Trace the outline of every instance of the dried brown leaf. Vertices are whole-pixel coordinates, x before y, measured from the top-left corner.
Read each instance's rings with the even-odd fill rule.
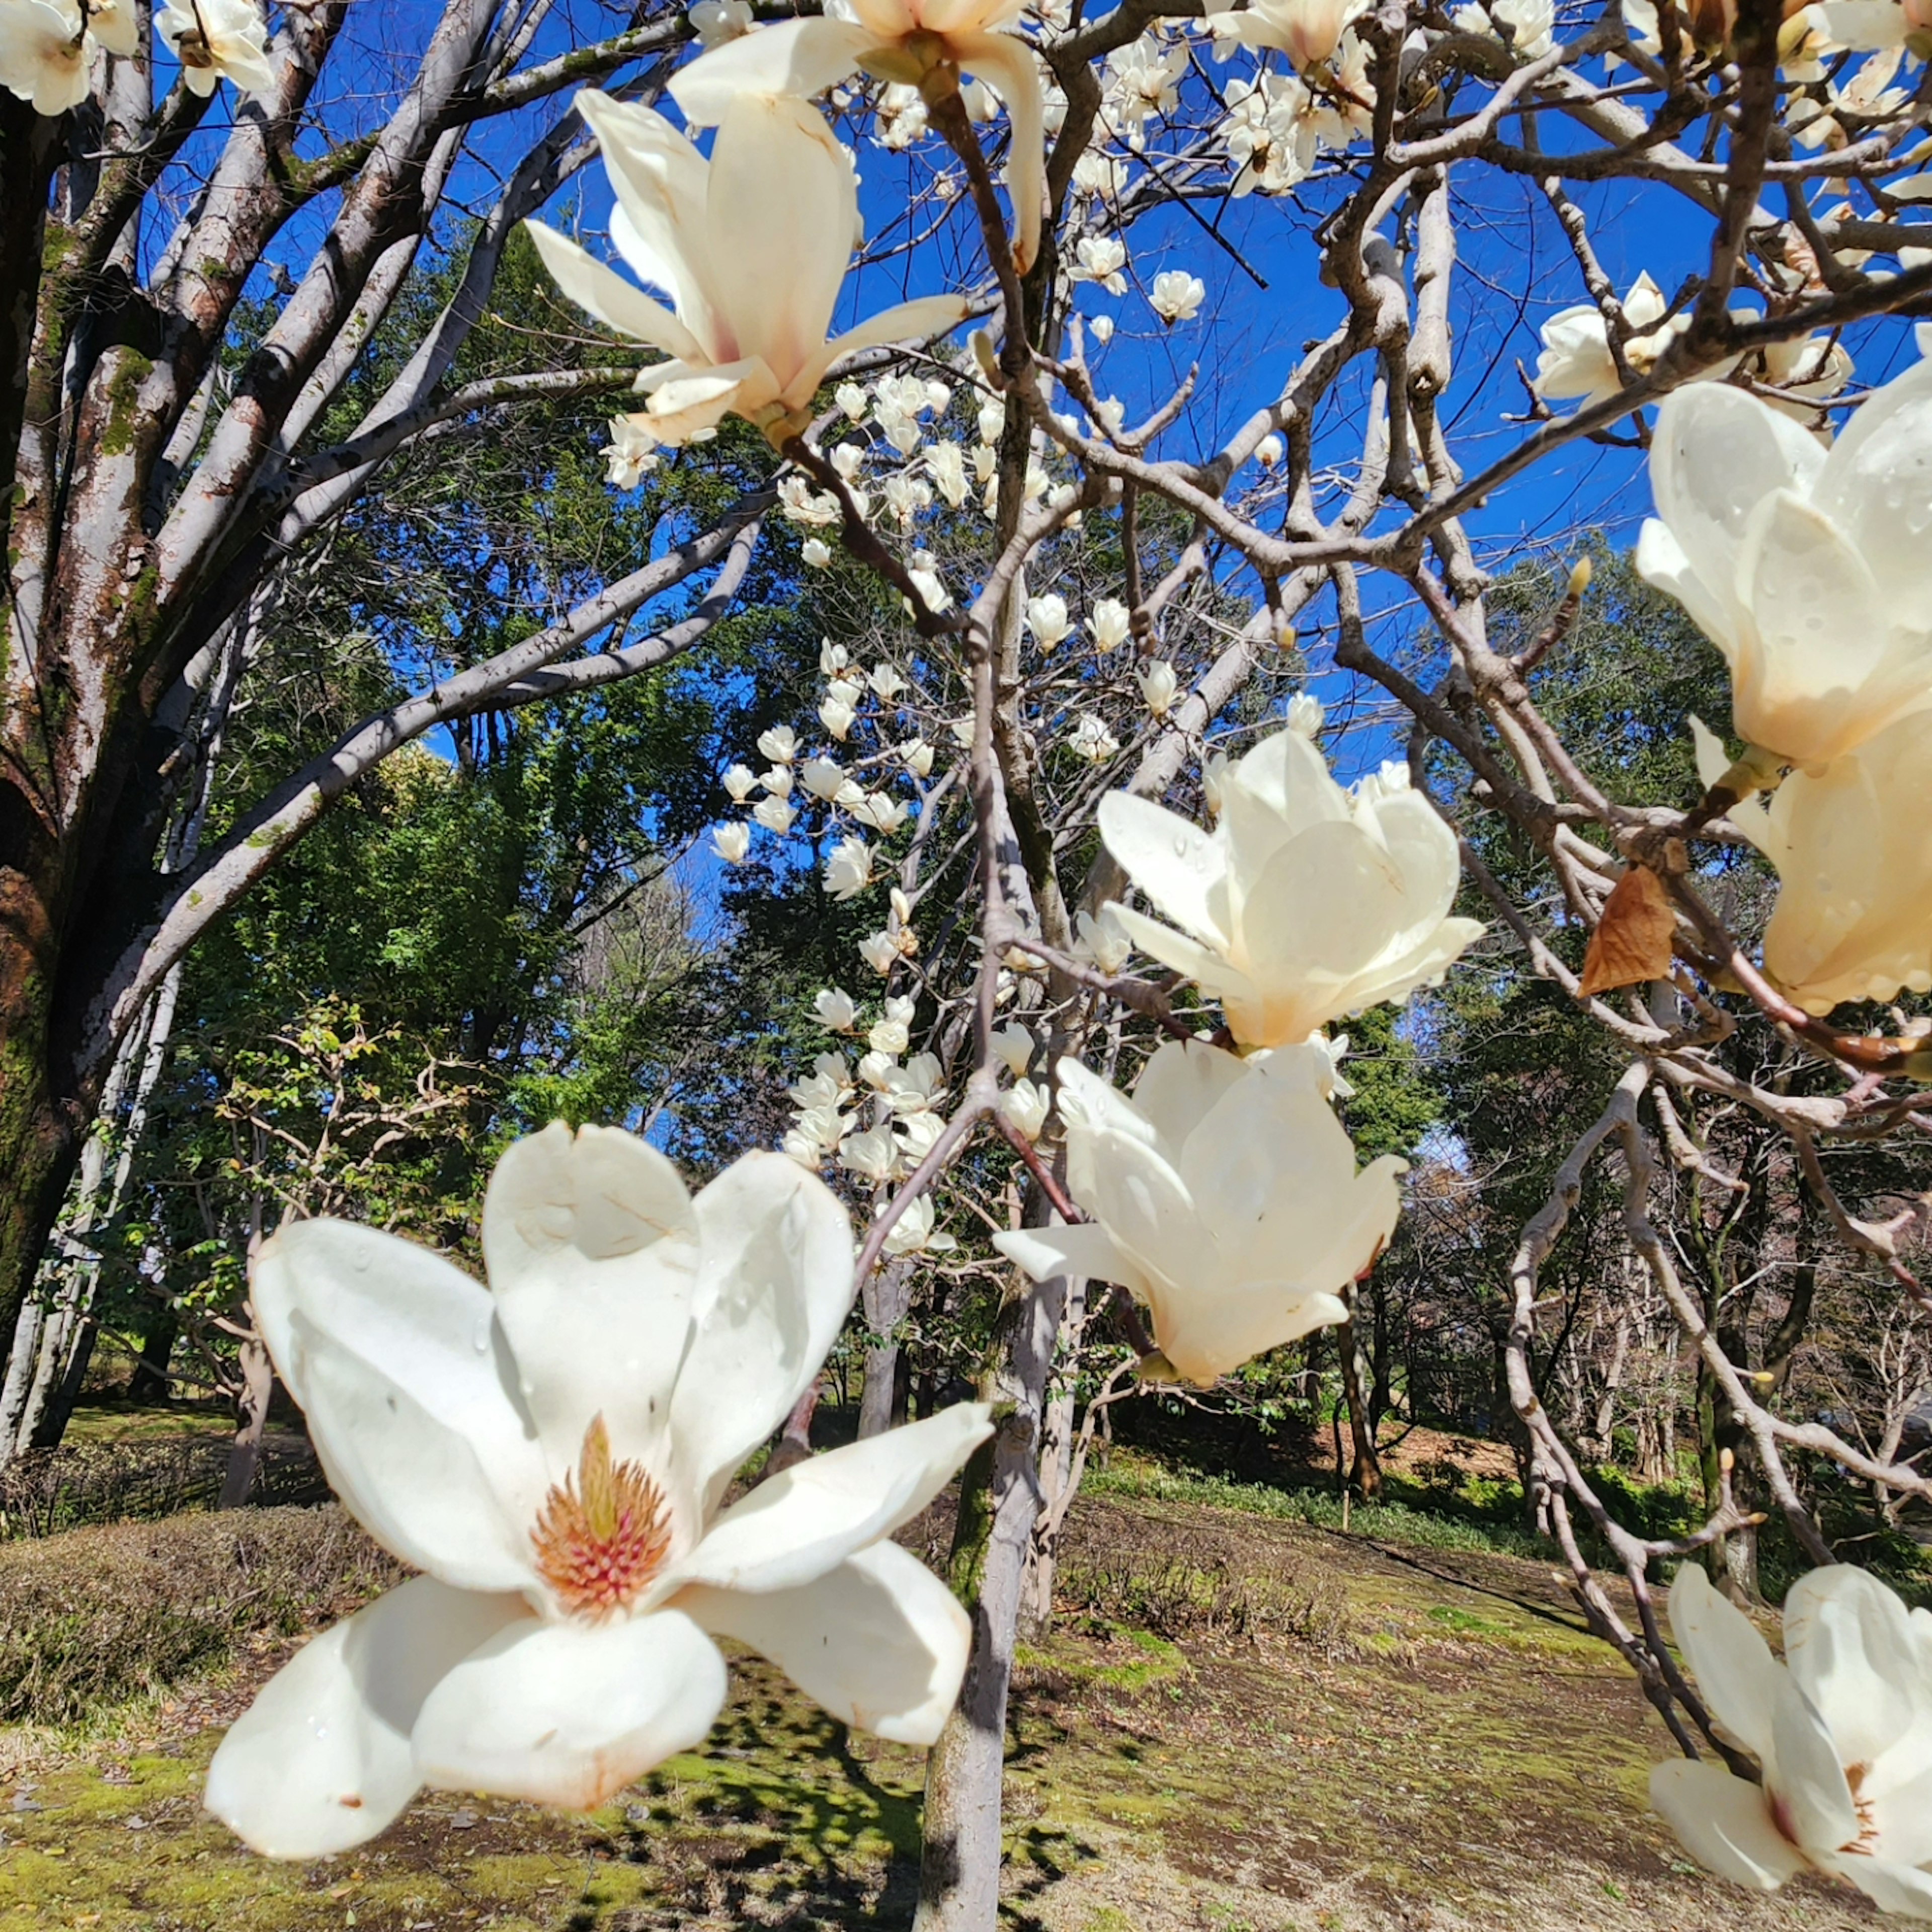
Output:
[[[1665,887],[1656,874],[1643,866],[1632,864],[1619,878],[1606,902],[1600,922],[1588,941],[1580,990],[1587,997],[1621,987],[1670,977],[1676,920]]]

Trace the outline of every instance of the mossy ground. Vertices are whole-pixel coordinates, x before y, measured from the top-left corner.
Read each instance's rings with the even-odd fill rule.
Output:
[[[1428,1550],[1182,1505],[1092,1500],[1076,1513],[1067,1612],[1048,1640],[1024,1653],[1014,1708],[1007,1916],[1046,1932],[1703,1932],[1745,1924],[1779,1932],[1841,1932],[1876,1922],[1861,1900],[1809,1886],[1761,1901],[1696,1875],[1643,1807],[1646,1771],[1666,1742],[1621,1666],[1582,1631],[1544,1567],[1480,1552]],[[356,1854],[305,1865],[272,1866],[244,1852],[198,1809],[199,1781],[220,1729],[281,1652],[269,1647],[228,1678],[128,1712],[92,1735],[46,1742],[0,1798],[0,1932],[50,1926],[131,1932],[304,1932],[323,1928],[404,1932],[488,1925],[554,1932],[656,1932],[679,1926],[889,1927],[908,1923],[916,1883],[920,1755],[843,1733],[754,1660],[736,1666],[732,1704],[704,1751],[676,1760],[587,1820],[446,1793],[425,1797],[390,1832]],[[1113,1597],[1154,1604],[1160,1632],[1112,1615]],[[1166,1552],[1154,1586],[1124,1590],[1125,1552],[1146,1565]],[[1181,1590],[1181,1565],[1213,1587]]]

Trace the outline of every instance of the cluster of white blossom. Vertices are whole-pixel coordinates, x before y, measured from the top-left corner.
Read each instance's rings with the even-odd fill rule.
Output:
[[[1932,990],[1932,859],[1924,834],[1932,801],[1932,523],[1924,480],[1932,460],[1932,362],[1922,361],[1866,400],[1828,448],[1762,398],[1730,385],[1700,386],[1672,392],[1660,410],[1650,467],[1658,516],[1645,524],[1636,554],[1639,570],[1675,598],[1724,654],[1732,673],[1733,722],[1749,746],[1793,769],[1767,802],[1749,796],[1730,809],[1729,820],[1778,870],[1781,889],[1764,938],[1764,963],[1772,980],[1808,1011],[1824,1014],[1840,1002]],[[1694,720],[1700,772],[1708,786],[1726,779],[1732,763],[1714,736]]]
[[[40,116],[56,116],[80,104],[88,95],[92,57],[96,52],[130,59],[140,52],[140,11],[131,0],[0,0],[0,86],[31,104]],[[153,20],[153,31],[178,62],[182,84],[193,93],[207,97],[224,78],[243,92],[270,93],[277,84],[264,22],[253,0],[169,0]]]

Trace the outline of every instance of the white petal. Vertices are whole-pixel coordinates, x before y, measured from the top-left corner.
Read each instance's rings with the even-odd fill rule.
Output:
[[[1178,1150],[1203,1119],[1252,1070],[1241,1058],[1199,1040],[1164,1042],[1150,1059],[1134,1084],[1133,1102],[1154,1126],[1162,1142]]]
[[[1256,1000],[1259,996],[1249,976],[1228,965],[1221,953],[1133,908],[1110,901],[1106,908],[1119,922],[1123,932],[1136,949],[1196,983],[1212,996],[1228,999]]]
[[[394,1554],[460,1588],[483,1592],[519,1590],[531,1580],[526,1531],[548,1482],[542,1459],[515,1394],[514,1373],[488,1291],[430,1251],[373,1229],[322,1219],[286,1226],[262,1247],[252,1272],[251,1297],[264,1337],[284,1382],[306,1414],[310,1436],[331,1485],[363,1526]]]
[[[661,1762],[702,1742],[714,1722],[728,1690],[724,1661],[710,1638],[681,1612],[668,1610],[608,1624],[525,1622],[508,1628],[467,1656],[443,1678],[424,1702],[412,1738],[417,1774],[425,1785],[486,1793],[580,1810],[594,1808]]]
[[[1906,1609],[1896,1594],[1877,1580],[1850,1565],[1834,1564],[1810,1571],[1791,1587],[1783,1608],[1786,1664],[1792,1678],[1826,1724],[1842,1762],[1874,1768],[1913,1731],[1919,1733],[1916,1763],[1892,1768],[1899,1782],[1932,1767],[1932,1678],[1924,1671]]]
[[[1932,1872],[1874,1856],[1840,1854],[1821,1861],[1828,1868],[1848,1879],[1885,1912],[1918,1920],[1932,1920]]]
[[[1814,502],[1851,536],[1870,568],[1893,619],[1922,630],[1932,627],[1932,362],[1920,362],[1872,397],[1854,413],[1830,450],[1813,494]]]
[[[1224,946],[1229,935],[1214,919],[1208,909],[1208,892],[1224,876],[1226,861],[1221,844],[1213,835],[1148,800],[1125,792],[1113,792],[1101,800],[1096,820],[1108,852],[1162,913],[1199,940]]]
[[[1714,1589],[1698,1562],[1686,1560],[1678,1569],[1670,1592],[1669,1612],[1672,1633],[1704,1702],[1714,1719],[1735,1742],[1762,1761],[1771,1754],[1773,1711],[1785,1676],[1762,1636],[1745,1616]]]
[[[1774,1891],[1804,1868],[1805,1859],[1776,1828],[1760,1788],[1711,1763],[1678,1759],[1654,1766],[1650,1778],[1650,1800],[1689,1852],[1708,1870],[1736,1883],[1761,1891]]]
[[[855,1298],[854,1238],[847,1210],[824,1182],[782,1154],[759,1151],[745,1155],[695,1197],[701,1259],[694,1303],[696,1330],[670,1401],[670,1442],[680,1470],[697,1490],[712,1498],[748,1456],[779,1424],[818,1374]]]
[[[1861,1826],[1838,1750],[1830,1730],[1787,1672],[1780,1674],[1773,1713],[1773,1750],[1765,1766],[1766,1785],[1778,1803],[1780,1824],[1803,1849],[1816,1853],[1848,1844],[1857,1837]]]
[[[1179,1376],[1204,1388],[1258,1356],[1323,1327],[1347,1320],[1348,1306],[1334,1294],[1300,1294],[1276,1279],[1223,1286],[1210,1283],[1183,1295],[1159,1289],[1152,1300],[1156,1336],[1162,1352]]]
[[[1120,1284],[1132,1292],[1144,1294],[1144,1281],[1138,1268],[1124,1254],[1104,1228],[1090,1223],[998,1232],[991,1238],[994,1247],[1037,1282],[1062,1274]]]
[[[699,1258],[696,1213],[674,1166],[656,1149],[623,1132],[586,1126],[574,1135],[560,1122],[512,1145],[499,1162],[486,1194],[481,1234],[492,1294],[520,1376],[525,1400],[553,1460],[561,1467],[575,1463],[586,1424],[601,1412],[620,1457],[652,1456],[667,1425],[670,1396],[687,1346]]]
[[[1642,526],[1634,560],[1635,569],[1645,582],[1673,598],[1711,640],[1730,658],[1735,656],[1740,626],[1740,614],[1730,579],[1720,587],[1706,585],[1666,525],[1658,518],[1646,518]]]
[[[531,219],[524,224],[542,262],[563,293],[592,316],[621,333],[661,349],[673,357],[705,362],[710,359],[702,346],[674,313],[646,296],[578,244],[542,223]]]
[[[874,346],[904,343],[922,344],[958,326],[971,311],[966,297],[942,295],[920,298],[884,310],[828,343],[808,360],[793,391],[803,385],[807,395],[844,358]]]
[[[780,22],[731,40],[705,53],[673,76],[669,89],[689,122],[698,127],[717,126],[740,94],[785,94],[808,100],[854,71],[874,37],[853,22],[824,18]]]
[[[959,63],[967,71],[986,80],[1006,104],[1011,128],[1007,165],[1008,185],[1016,217],[1015,266],[1024,275],[1038,255],[1046,193],[1044,139],[1044,100],[1037,56],[1030,46],[1016,34],[958,34],[952,36]]]
[[[724,1588],[760,1591],[787,1589],[809,1582],[915,1516],[940,1491],[992,1428],[988,1404],[958,1404],[932,1417],[806,1460],[768,1479],[724,1514],[676,1573],[680,1580]]]
[[[714,248],[710,273],[720,312],[728,319],[738,356],[762,357],[783,391],[822,349],[852,249],[857,210],[856,183],[847,155],[814,109],[795,98],[744,94],[734,98],[724,111],[712,154],[707,208]]]
[[[520,1598],[472,1594],[418,1576],[306,1644],[260,1692],[248,1712],[227,1731],[208,1770],[205,1806],[256,1851],[272,1858],[313,1858],[342,1851],[374,1837],[400,1814],[420,1786],[410,1739],[423,1702],[439,1682],[469,1653],[512,1623],[530,1621],[528,1606]]]
[[[839,1720],[889,1739],[920,1747],[933,1744],[957,1697],[971,1639],[971,1621],[950,1590],[905,1550],[884,1540],[860,1551],[819,1579],[797,1588],[755,1593],[694,1586],[676,1602],[706,1630],[742,1641],[776,1664],[814,1701]]]

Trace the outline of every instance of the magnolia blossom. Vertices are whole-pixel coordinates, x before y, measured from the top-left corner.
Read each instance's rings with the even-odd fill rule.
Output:
[[[1926,39],[1932,37],[1932,0],[1823,0],[1806,10],[1808,16],[1816,16],[1824,34],[1836,48],[1863,52],[1877,51],[1917,42],[1917,51],[1924,57]]]
[[[847,1136],[839,1151],[840,1166],[878,1186],[899,1177],[902,1160],[898,1146],[886,1126],[881,1125]]]
[[[858,943],[858,950],[866,964],[882,977],[890,974],[899,958],[901,950],[898,939],[890,932],[874,933]]]
[[[746,1155],[693,1199],[664,1156],[626,1133],[556,1125],[511,1148],[493,1176],[482,1218],[487,1288],[433,1252],[375,1229],[324,1219],[287,1225],[260,1250],[250,1293],[263,1336],[338,1496],[380,1543],[422,1574],[304,1647],[226,1734],[208,1774],[206,1803],[252,1846],[274,1857],[310,1858],[343,1851],[382,1832],[423,1785],[589,1809],[708,1732],[727,1691],[720,1636],[759,1648],[833,1714],[888,1736],[924,1744],[935,1738],[962,1673],[970,1627],[947,1589],[886,1538],[939,1490],[988,1429],[986,1409],[970,1406],[797,1465],[722,1510],[726,1486],[813,1381],[853,1302],[853,1240],[845,1212],[824,1184],[776,1153]]]
[[[1115,326],[1114,320],[1111,316],[1103,314],[1092,317],[1087,324],[1088,332],[1096,343],[1104,347],[1112,339]]]
[[[1678,601],[1730,662],[1736,728],[1750,742],[1816,773],[1932,697],[1932,364],[1920,362],[1864,402],[1827,452],[1813,436],[1757,398],[1726,385],[1675,391],[1661,406],[1649,464],[1658,517],[1644,524],[1635,559],[1640,574]]]
[[[1076,244],[1076,262],[1070,269],[1070,279],[1094,281],[1108,292],[1117,296],[1125,295],[1126,285],[1123,272],[1128,258],[1125,245],[1117,237],[1082,235]]]
[[[709,50],[751,32],[755,24],[755,15],[748,0],[699,0],[687,10],[687,17],[702,46]]]
[[[924,128],[924,88],[955,85],[962,70],[987,85],[1005,101],[1012,126],[1006,172],[1018,231],[1012,248],[1016,267],[1024,274],[1037,256],[1046,196],[1043,94],[1036,56],[1016,30],[1024,0],[832,0],[822,18],[782,21],[706,53],[673,78],[670,91],[688,119],[697,125],[721,124],[739,99],[774,94],[809,98],[863,69],[904,90],[891,104],[893,119],[913,125],[887,131],[888,146],[902,146]]]
[[[1043,1129],[1052,1107],[1051,1096],[1046,1088],[1028,1078],[1021,1078],[1000,1097],[999,1113],[1028,1141],[1036,1139]]]
[[[928,777],[933,768],[935,750],[931,744],[916,738],[902,744],[898,748],[898,754],[906,768],[914,777],[922,779]]]
[[[1159,1352],[1176,1375],[1205,1386],[1255,1355],[1347,1316],[1342,1294],[1384,1246],[1400,1212],[1400,1160],[1384,1155],[1358,1174],[1352,1144],[1329,1105],[1332,1064],[1324,1046],[1313,1042],[1247,1060],[1197,1041],[1167,1042],[1148,1061],[1130,1099],[1073,1059],[1059,1063],[1060,1109],[1066,1132],[1067,1188],[1089,1222],[994,1234],[994,1245],[1036,1280],[1066,1273],[1118,1282],[1149,1306]]]
[[[758,778],[741,762],[730,766],[723,776],[722,785],[735,803],[742,805],[758,786]]]
[[[835,760],[817,757],[804,762],[799,775],[808,793],[827,804],[835,800],[848,782],[843,770]]]
[[[993,1033],[990,1042],[993,1050],[1016,1079],[1025,1075],[1036,1048],[1037,1042],[1031,1030],[1019,1022],[1010,1022]]]
[[[64,113],[86,98],[92,56],[95,46],[123,57],[135,56],[139,48],[138,26],[130,0],[116,0],[90,10],[85,17],[71,0],[6,0],[0,6],[0,86],[31,104],[39,115],[50,118]]]
[[[1609,347],[1606,319],[1593,303],[1563,309],[1543,325],[1534,390],[1546,400],[1582,400],[1586,405],[1618,394],[1623,386]],[[1660,288],[1646,271],[1622,299],[1623,316],[1633,332],[1623,346],[1625,360],[1634,374],[1646,374],[1690,322],[1688,314],[1664,320],[1669,304]]]
[[[611,440],[605,452],[606,481],[614,487],[627,490],[634,488],[645,474],[658,466],[657,440],[643,418],[621,414],[610,419],[609,428]]]
[[[796,809],[780,796],[767,796],[753,808],[752,816],[757,823],[780,838],[788,836],[796,817]]]
[[[814,998],[814,1012],[819,1024],[831,1030],[843,1033],[852,1031],[856,1022],[856,1007],[850,996],[841,988],[821,989]]]
[[[1301,1040],[1336,1016],[1403,998],[1420,985],[1436,983],[1483,926],[1450,914],[1460,875],[1456,839],[1424,798],[1408,789],[1406,767],[1393,764],[1345,792],[1310,739],[1292,728],[1271,735],[1219,777],[1220,820],[1211,834],[1146,800],[1124,791],[1109,794],[1098,808],[1101,835],[1114,858],[1180,932],[1124,906],[1112,908],[1137,946],[1224,1002],[1231,1031],[1246,1046],[1276,1046]]]
[[[566,295],[605,325],[662,350],[669,359],[646,369],[638,380],[651,432],[662,443],[680,445],[735,412],[780,445],[806,426],[812,397],[834,363],[863,348],[944,332],[964,316],[962,299],[932,296],[890,309],[832,342],[825,339],[853,246],[857,186],[848,154],[814,110],[796,98],[746,94],[724,112],[708,161],[682,134],[652,110],[586,88],[575,98],[578,111],[597,136],[616,200],[611,239],[637,277],[671,296],[668,310],[563,236],[536,221],[527,224],[544,262]],[[725,58],[764,38],[755,34],[732,43],[709,58]]]
[[[1069,748],[1077,755],[1096,764],[1105,762],[1120,752],[1120,745],[1102,718],[1096,713],[1083,714],[1068,740]]]
[[[887,1235],[884,1245],[887,1255],[896,1257],[921,1252],[937,1253],[952,1250],[958,1246],[956,1237],[935,1227],[936,1209],[930,1194],[921,1194],[902,1214]]]
[[[1246,10],[1230,12],[1210,8],[1210,28],[1222,57],[1235,44],[1286,52],[1294,66],[1306,70],[1332,60],[1348,27],[1369,9],[1370,0],[1252,0]]]
[[[1932,992],[1932,848],[1925,834],[1932,821],[1932,736],[1922,713],[1906,716],[1815,775],[1798,771],[1786,778],[1768,800],[1749,799],[1731,808],[1728,820],[1774,865],[1780,881],[1778,899],[1766,931],[1762,952],[1766,972],[1797,1004],[1819,1015],[1848,1000],[1891,1000],[1901,988]],[[1708,788],[1721,777],[1731,763],[1720,742],[1694,718],[1700,775]]]
[[[1165,322],[1170,325],[1191,320],[1198,310],[1207,295],[1202,280],[1184,271],[1168,270],[1156,274],[1149,295],[1150,304]]]
[[[1156,718],[1165,718],[1172,709],[1179,689],[1178,677],[1172,664],[1163,660],[1153,660],[1137,670],[1136,676],[1148,711]]]
[[[186,6],[172,0],[154,19],[154,31],[181,63],[182,82],[193,94],[209,96],[224,78],[243,92],[270,92],[275,88],[275,73],[268,55],[266,26],[253,0],[190,0]]]
[[[1256,460],[1264,469],[1271,470],[1280,464],[1285,455],[1285,447],[1282,438],[1277,434],[1271,432],[1264,436],[1256,446],[1254,453]]]
[[[1117,908],[1111,904],[1103,907],[1097,916],[1082,909],[1076,914],[1074,952],[1076,957],[1090,962],[1100,972],[1111,976],[1120,974],[1129,962],[1132,944],[1117,914]]]
[[[856,715],[854,705],[843,697],[829,696],[818,706],[818,716],[830,736],[841,742],[846,740]]]
[[[832,554],[828,545],[818,538],[811,538],[806,540],[801,546],[801,560],[809,567],[820,569],[829,568],[832,560]]]
[[[740,821],[718,826],[713,831],[713,847],[718,856],[733,866],[743,864],[748,854],[751,840],[751,827]]]
[[[872,850],[864,839],[850,835],[839,842],[827,857],[824,870],[824,890],[836,901],[850,900],[870,884],[872,876]]]
[[[1070,634],[1073,627],[1065,599],[1056,592],[1028,598],[1024,608],[1026,625],[1042,650],[1052,650]]]
[[[1884,1911],[1932,1920],[1932,1614],[1907,1610],[1891,1589],[1862,1571],[1838,1564],[1809,1572],[1791,1587],[1784,1604],[1784,1660],[1780,1664],[1750,1619],[1714,1590],[1694,1559],[1680,1567],[1670,1593],[1672,1632],[1714,1720],[1726,1737],[1760,1760],[1762,1783],[1747,1782],[1712,1761],[1679,1759],[1656,1766],[1650,1778],[1651,1801],[1694,1858],[1722,1876],[1756,1891],[1773,1891],[1807,1867],[1850,1881]]]
[[[794,770],[790,765],[774,764],[754,780],[772,798],[789,799],[794,782]]]
[[[796,739],[790,726],[780,724],[769,728],[760,734],[755,746],[760,754],[778,764],[789,764],[796,758]]]
[[[1126,641],[1131,632],[1131,617],[1127,605],[1118,598],[1103,598],[1096,601],[1086,620],[1096,650],[1103,652],[1112,651]]]

